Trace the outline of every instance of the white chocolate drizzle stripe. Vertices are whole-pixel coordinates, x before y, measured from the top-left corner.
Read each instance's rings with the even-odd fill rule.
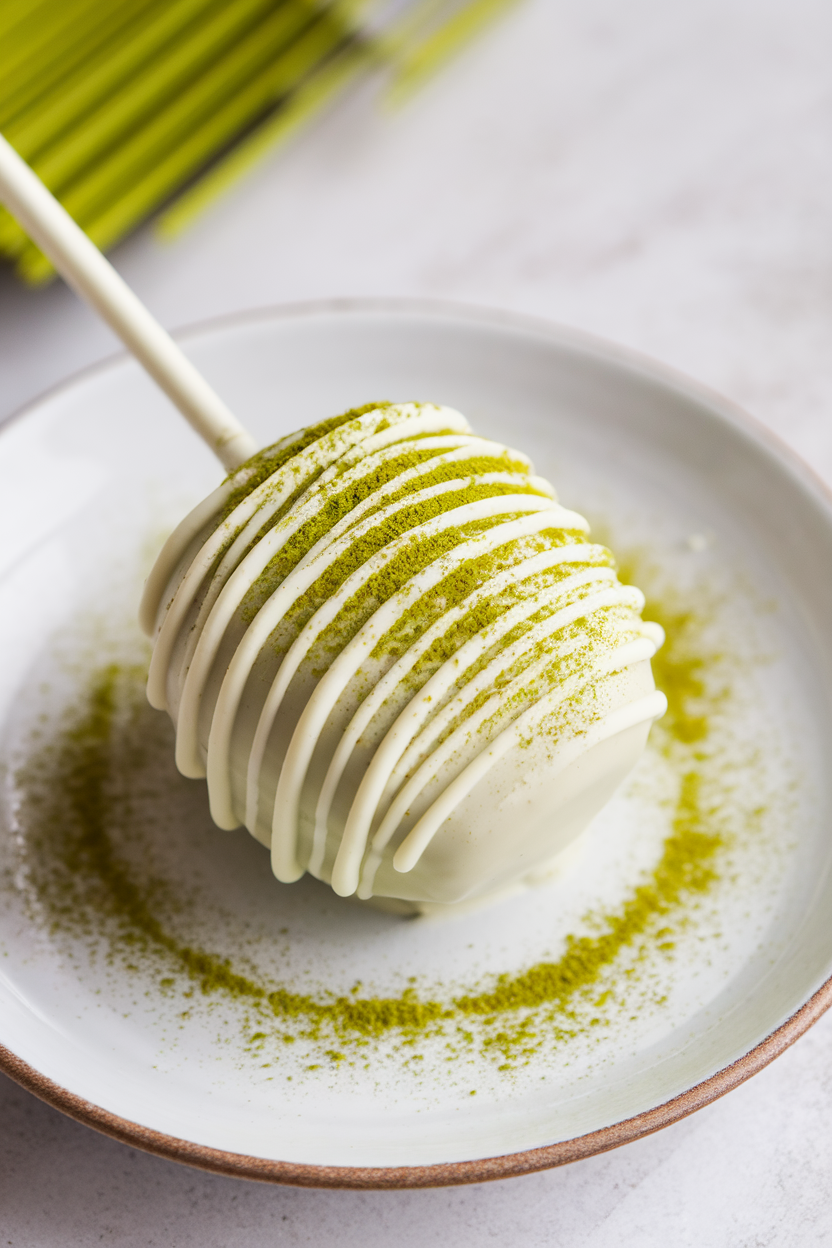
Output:
[[[552,601],[552,591],[551,586],[518,604],[493,624],[468,640],[448,659],[403,708],[376,748],[355,795],[345,826],[338,855],[343,862],[338,871],[339,879],[348,859],[352,864],[350,893],[357,887],[357,870],[376,810],[391,781],[401,769],[415,742],[421,740],[425,723],[430,720],[430,731],[439,731],[447,718],[447,708],[442,706],[444,698],[453,687],[465,681],[467,670],[505,633]],[[554,633],[594,611],[600,602],[606,602],[607,594],[595,594],[576,605],[557,611],[521,638],[507,655],[497,656],[500,669],[516,657],[535,647],[547,632]],[[458,696],[449,703],[452,716],[493,678],[495,665],[491,663],[478,675],[464,684]],[[585,572],[566,579],[572,589],[599,579]],[[597,570],[607,581],[614,579],[614,572],[607,568]]]
[[[167,589],[190,543],[210,520],[221,512],[234,491],[256,471],[257,464],[247,461],[232,473],[205,499],[189,512],[169,536],[156,560],[145,586],[139,612],[139,623],[146,635],[152,636],[157,629],[159,611]],[[291,434],[265,448],[266,453],[275,455],[301,439],[306,430],[302,430]]]
[[[614,590],[582,598],[540,621],[514,643],[496,656],[471,679],[464,683],[458,694],[442,706],[442,699],[449,686],[437,683],[437,690],[429,694],[427,685],[422,693],[432,697],[432,703],[421,722],[425,725],[419,729],[419,719],[414,715],[414,734],[391,773],[391,780],[409,773],[417,756],[425,752],[428,742],[441,735],[467,708],[476,697],[498,679],[507,668],[524,657],[540,643],[573,623],[614,606],[628,606],[636,611],[643,600],[638,590],[616,584]],[[615,573],[610,569],[603,569],[596,577],[589,573],[571,578],[572,584],[557,594],[558,599],[568,595],[572,590],[584,588],[600,581],[615,582]],[[468,668],[479,656],[472,647],[471,658],[460,656],[460,667],[467,662]],[[535,605],[535,610],[547,604],[545,595],[541,593]],[[556,597],[550,594],[549,602]],[[507,691],[501,687],[501,695]]]
[[[261,524],[294,494],[303,480],[316,475],[353,446],[375,433],[380,425],[400,425],[419,412],[415,404],[376,409],[327,433],[290,459],[242,500],[210,537],[192,563],[176,592],[167,612],[155,644],[148,679],[147,694],[152,706],[167,710],[166,678],[174,647],[184,620],[203,582],[221,558],[227,546],[233,543],[251,519],[259,513]],[[448,423],[453,423],[454,416],[466,426],[459,432],[468,432],[469,428],[463,418],[449,409],[442,409],[447,411]]]
[[[419,820],[399,847],[393,859],[394,869],[404,873],[413,869],[443,822],[503,755],[533,732],[535,727],[561,703],[574,694],[575,688],[556,691],[537,702],[486,746],[441,793]],[[655,719],[664,714],[667,704],[664,694],[654,691],[642,699],[614,710],[584,733],[555,749],[567,756],[572,743],[576,754],[636,724]],[[396,821],[378,828],[364,869],[358,895],[364,899],[372,895],[372,883],[381,858],[381,853],[407,807],[404,803]],[[646,650],[640,654],[635,649],[644,642],[640,641],[629,643],[597,665],[591,677],[613,673],[648,657]],[[621,654],[627,649],[633,657]]]
[[[395,455],[396,449],[408,443],[418,433],[446,429],[454,414],[441,409],[428,408],[405,416],[392,423],[390,427],[350,443],[346,452],[328,456],[325,470],[313,473],[306,488],[293,504],[286,519],[290,519],[318,489],[338,480],[338,473],[344,473],[344,462],[352,453],[361,452],[353,471],[360,467],[374,448],[373,443]],[[249,520],[225,555],[213,576],[208,596],[208,611],[231,571],[256,540],[258,535],[271,518],[285,503],[290,495],[284,491],[279,494],[270,494]],[[321,461],[322,455],[311,456],[315,467]],[[301,454],[305,456],[318,445],[314,443]],[[299,463],[294,473],[300,476]]]
[[[258,541],[258,536],[272,517],[285,503],[294,490],[276,492],[272,478],[272,489],[226,550],[212,574],[193,626],[181,669],[187,673],[213,607],[230,579],[244,567],[242,576],[250,575],[252,582],[263,570],[269,559],[262,559],[268,549],[275,555],[302,523],[301,514],[306,520],[316,513],[308,511],[311,499],[321,508],[327,499],[318,492],[322,484],[331,484],[343,470],[343,462],[347,455],[338,455],[322,473],[306,473],[309,484],[284,515]],[[361,440],[352,450],[369,454],[369,444],[383,440],[388,454],[395,455],[395,446],[388,446],[393,438],[401,439],[403,427],[411,434],[414,426],[427,428],[440,423],[434,412],[428,418],[421,414]],[[354,467],[350,473],[344,473],[344,483],[350,477],[360,473],[360,467]],[[194,751],[183,744],[182,757],[186,760]],[[203,775],[201,764],[193,763],[199,770],[183,774]],[[304,454],[316,445],[311,443]],[[239,599],[245,596],[245,588]]]
[[[139,624],[145,634],[152,638],[158,625],[158,614],[168,587],[189,545],[212,518],[221,512],[234,487],[230,481],[225,481],[186,516],[167,539],[145,583],[139,610]]]
[[[195,778],[204,776],[205,769],[199,747],[198,727],[202,692],[227,628],[252,585],[290,539],[327,502],[312,496],[303,509],[296,505],[250,549],[222,586],[219,571],[211,582],[215,592],[206,595],[193,630],[195,641],[192,655],[183,659],[181,667],[185,674],[177,720],[176,763],[182,774]],[[377,506],[382,491],[377,491],[348,513],[311,548],[289,575],[297,573],[326,548],[332,546],[338,535],[350,528],[349,521],[356,511],[366,512]],[[430,467],[445,456],[436,456],[414,469],[414,479],[427,474]],[[506,483],[529,480],[516,473],[499,478],[495,473],[493,479],[482,476],[476,480],[502,480]],[[414,494],[387,509],[385,516],[394,514],[396,508],[428,494]],[[441,484],[448,493],[460,485],[452,481]],[[347,489],[359,466],[343,478]],[[370,528],[382,522],[379,516],[374,516]],[[465,456],[466,451],[454,451],[449,454]]]
[[[595,544],[583,543],[554,548],[526,556],[518,563],[506,568],[479,586],[464,599],[441,616],[413,642],[361,702],[343,733],[334,752],[321,789],[316,809],[315,843],[326,836],[330,808],[340,780],[363,733],[380,708],[408,677],[423,655],[458,622],[473,610],[486,598],[496,596],[510,586],[519,586],[541,573],[565,562],[588,563],[606,553],[604,548]],[[414,695],[421,693],[424,686],[419,686]]]
[[[447,816],[494,764],[497,759],[520,740],[524,731],[529,731],[535,721],[549,709],[537,702],[527,713],[529,718],[525,725],[512,725],[494,741],[492,749],[483,752],[443,793],[437,801],[413,828],[394,856],[393,863],[395,869],[403,873],[413,869]],[[636,701],[616,709],[585,734],[583,749],[595,744],[647,720],[655,720],[665,713],[668,699],[659,691],[655,690]]]
[[[522,511],[542,511],[551,519],[552,527],[567,527],[563,517],[569,517],[568,526],[573,528],[577,518],[550,500],[532,494],[496,496],[462,506],[440,515],[404,535],[383,550],[345,581],[333,598],[319,609],[290,648],[266,700],[252,745],[250,766],[257,768],[251,778],[255,785],[268,736],[288,682],[302,659],[318,637],[369,579],[416,539],[424,540],[448,528],[456,528],[479,519],[513,516]],[[295,855],[295,837],[293,829],[284,837],[272,836],[272,866],[278,879],[285,879],[284,874],[301,871]],[[452,552],[434,563],[446,576],[454,565]],[[500,531],[508,526],[504,521],[493,528],[495,544]],[[272,818],[279,817],[276,806]]]
[[[343,689],[378,643],[414,601],[436,585],[448,573],[436,562],[415,577],[380,607],[344,648],[318,683],[299,717],[286,754],[275,798],[274,833],[285,838],[289,837],[296,826],[301,792],[310,761],[320,735]],[[551,602],[552,587],[507,614],[515,616],[505,628],[511,627],[526,615],[530,614]],[[456,675],[463,671],[466,658],[469,666],[483,651],[484,630],[458,651],[460,667]],[[323,858],[323,841],[319,839],[314,845],[309,869],[319,869]],[[417,697],[420,703],[430,702],[428,687],[440,687],[437,673]],[[450,672],[456,661],[456,657],[440,669],[446,683],[455,678]],[[493,645],[499,634],[499,630],[493,626],[484,648]],[[570,578],[573,588],[588,581],[590,574]],[[602,569],[607,581],[616,575],[609,569]],[[432,713],[425,705],[424,715]]]
[[[380,804],[388,793],[391,800],[376,837],[381,834],[381,827],[389,828],[388,840],[413,797],[415,779],[400,775],[400,783],[389,793],[390,786],[415,735],[410,721],[412,702],[401,713],[377,748],[356,793],[346,821],[341,847],[346,845],[344,867],[338,871],[339,882],[354,891],[358,884],[358,869]],[[631,601],[626,592],[629,587],[618,586],[614,589],[603,590],[557,612],[544,622],[547,632],[552,634],[597,611]],[[477,725],[490,717],[492,710],[481,709],[476,715],[468,718],[449,736],[427,761],[435,760],[437,770]],[[424,763],[416,773],[422,784],[431,778]],[[537,646],[539,635],[528,645]],[[590,680],[594,668],[590,668],[586,679]],[[577,678],[573,678],[573,687],[578,688]],[[351,868],[347,874],[347,860]]]
[[[465,741],[494,712],[487,703],[433,752],[401,788],[386,812],[373,837],[372,844],[374,851],[386,847],[413,801]],[[601,656],[595,662],[565,681],[555,690],[524,711],[493,740],[494,744],[518,725],[525,723],[527,735],[531,723],[550,713],[601,676],[619,670],[632,663],[651,657],[650,643],[644,638]],[[463,774],[475,769],[475,763],[485,755],[491,758],[490,767],[502,751],[492,752],[492,741],[486,739],[476,758],[465,768]],[[429,823],[423,816],[418,825],[423,823],[423,830],[411,844],[418,843],[421,847],[412,865],[419,859],[430,838],[423,843],[420,839]],[[430,807],[441,810],[444,792],[454,787],[456,777]],[[438,823],[432,828],[431,837],[438,827]],[[412,831],[401,845],[410,840]]]
[[[529,709],[527,722],[513,724],[471,763],[448,787],[413,828],[394,856],[393,863],[395,869],[405,874],[414,868],[446,818],[502,755],[519,742],[524,734],[531,730],[535,721],[546,714],[548,708],[539,703]],[[659,718],[666,712],[667,698],[659,691],[655,690],[636,701],[617,708],[579,738],[568,741],[556,751],[561,753],[561,769],[574,757],[601,742],[639,724]]]
[[[396,514],[403,507],[445,494],[459,492],[459,481],[451,481],[432,486],[367,517],[363,523],[331,543],[326,535],[307,554],[264,603],[243,636],[225,674],[213,713],[208,745],[207,772],[212,815],[220,827],[238,826],[231,805],[228,757],[234,722],[245,685],[260,652],[287,612],[324,572],[351,549],[356,541]],[[330,610],[333,618],[375,570],[384,566],[411,542],[467,521],[459,517],[481,518],[507,511],[558,510],[558,505],[538,495],[525,493],[521,495],[503,494],[445,511],[425,524],[415,526],[363,564],[315,614],[284,657],[283,664],[294,662],[302,638],[311,638],[310,628],[315,620],[320,624]],[[202,761],[190,755],[182,761],[193,767]],[[193,700],[196,705],[201,686],[194,684]],[[516,482],[520,474],[505,474]],[[178,737],[177,764],[181,768]],[[505,499],[514,500],[513,505],[504,503]],[[480,508],[471,513],[466,508]]]

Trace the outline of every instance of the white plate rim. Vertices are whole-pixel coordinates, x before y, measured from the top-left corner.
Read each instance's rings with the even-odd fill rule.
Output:
[[[780,1026],[734,1062],[662,1104],[592,1132],[546,1146],[470,1161],[384,1167],[336,1166],[289,1162],[252,1156],[206,1146],[160,1132],[114,1114],[58,1085],[0,1042],[0,1070],[25,1089],[73,1119],[119,1141],[161,1157],[227,1176],[302,1187],[354,1189],[395,1189],[452,1186],[496,1180],[549,1169],[601,1153],[656,1132],[720,1098],[764,1068],[796,1041],[832,1006],[832,974],[811,997]],[[655,381],[701,403],[773,456],[827,511],[832,524],[832,491],[810,466],[764,424],[724,396],[675,369],[637,351],[541,317],[450,300],[387,298],[337,298],[262,306],[207,319],[176,330],[172,336],[183,345],[204,335],[263,321],[292,320],[324,315],[418,315],[534,334],[566,348],[595,356]],[[80,370],[45,391],[3,420],[0,435],[55,397],[122,365],[128,353],[119,351]]]

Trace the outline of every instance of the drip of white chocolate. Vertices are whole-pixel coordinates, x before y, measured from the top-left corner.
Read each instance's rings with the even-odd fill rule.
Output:
[[[557,504],[550,484],[534,476],[526,456],[473,434],[459,412],[426,404],[381,404],[299,432],[250,459],[185,519],[165,545],[146,586],[140,620],[155,642],[148,687],[151,704],[169,711],[176,727],[176,763],[185,776],[207,776],[212,817],[224,829],[244,825],[271,850],[274,874],[287,883],[309,871],[344,896],[396,898],[416,909],[477,900],[540,874],[579,834],[633,766],[666,699],[654,688],[649,659],[663,639],[660,627],[641,621],[642,594],[618,581],[609,551],[589,542],[587,521]]]

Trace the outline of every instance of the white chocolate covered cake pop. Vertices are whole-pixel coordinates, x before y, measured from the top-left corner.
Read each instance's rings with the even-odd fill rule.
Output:
[[[212,817],[221,828],[245,827],[270,849],[274,874],[287,883],[309,871],[343,896],[399,900],[413,909],[480,900],[539,875],[579,835],[633,767],[666,700],[654,687],[649,660],[663,639],[660,627],[641,620],[642,593],[618,581],[610,551],[589,541],[586,520],[558,504],[551,489],[520,452],[474,435],[459,412],[427,404],[382,404],[356,410],[294,434],[248,460],[182,522],[166,544],[146,585],[141,624],[155,639],[148,689],[150,703],[169,712],[176,728],[176,764],[187,777],[207,777]]]

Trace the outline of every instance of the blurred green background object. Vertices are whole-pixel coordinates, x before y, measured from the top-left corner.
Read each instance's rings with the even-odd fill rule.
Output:
[[[110,248],[160,208],[159,231],[170,237],[184,228],[211,202],[267,152],[292,135],[361,73],[383,71],[388,98],[397,103],[408,96],[515,0],[0,0],[0,129],[101,249]],[[55,276],[51,265],[9,214],[0,208],[0,250],[29,284],[40,284]]]

